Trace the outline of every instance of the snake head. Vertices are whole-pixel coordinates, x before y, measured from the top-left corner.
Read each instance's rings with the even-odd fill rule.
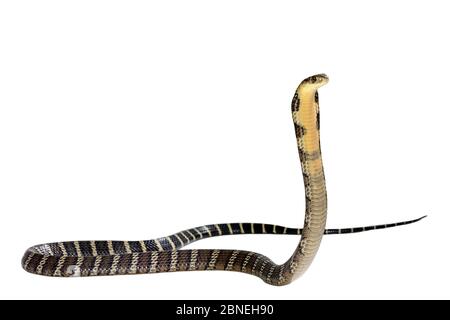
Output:
[[[326,84],[329,80],[327,75],[323,74],[318,74],[311,76],[302,81],[303,82],[299,85],[301,86],[310,87],[316,89]]]

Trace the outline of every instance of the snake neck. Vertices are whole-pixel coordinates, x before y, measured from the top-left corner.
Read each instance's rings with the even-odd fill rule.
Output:
[[[287,284],[299,277],[306,271],[312,262],[319,248],[320,244],[325,228],[327,212],[327,197],[320,145],[320,122],[318,94],[317,89],[327,83],[329,79],[324,75],[317,75],[306,79],[299,85],[294,96],[292,104],[292,113],[295,129],[303,177],[305,192],[305,201],[306,205],[304,223],[304,229],[299,244],[291,257],[285,264],[284,276],[279,281],[283,284]]]

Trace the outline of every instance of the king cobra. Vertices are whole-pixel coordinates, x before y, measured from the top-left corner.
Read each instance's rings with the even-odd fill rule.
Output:
[[[327,214],[327,194],[321,153],[319,132],[320,128],[318,88],[329,82],[325,74],[318,74],[303,80],[298,87],[292,101],[292,114],[304,183],[306,208],[303,229],[289,228],[277,225],[257,223],[231,223],[207,225],[185,230],[166,237],[143,241],[80,241],[49,243],[33,246],[26,251],[22,260],[22,266],[28,272],[46,276],[63,277],[136,274],[182,271],[217,270],[236,271],[258,276],[268,284],[281,286],[288,284],[303,274],[311,264],[318,250],[324,234],[345,234],[393,227],[417,222],[423,218],[395,223],[343,229],[325,229]],[[290,258],[285,263],[278,265],[262,254],[241,250],[210,250],[202,249],[180,250],[185,246],[195,241],[211,237],[238,234],[284,234],[301,236],[298,245]]]

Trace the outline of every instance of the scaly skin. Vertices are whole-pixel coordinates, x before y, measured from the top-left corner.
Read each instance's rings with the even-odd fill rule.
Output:
[[[255,275],[272,285],[287,285],[304,273],[311,264],[319,248],[323,234],[351,233],[393,227],[419,221],[420,219],[385,225],[340,229],[325,229],[327,213],[327,197],[320,146],[319,131],[320,127],[317,89],[329,81],[325,75],[321,74],[307,78],[300,83],[292,102],[292,111],[305,188],[306,209],[303,229],[291,228],[265,224],[245,223],[234,223],[210,225],[185,230],[166,237],[143,241],[76,241],[51,243],[33,246],[26,251],[22,261],[23,268],[27,271],[36,274],[57,277],[91,276],[149,273],[185,271],[214,270],[236,271]],[[291,257],[283,265],[278,265],[263,255],[253,252],[237,250],[179,250],[188,244],[201,239],[229,234],[301,234],[300,242]]]
[[[288,262],[289,268],[284,270],[284,275],[279,284],[287,284],[299,277],[306,271],[311,264],[319,248],[325,228],[327,213],[327,197],[320,145],[320,137],[319,132],[320,126],[318,96],[317,89],[328,82],[327,75],[321,74],[306,78],[298,87],[292,103],[292,114],[296,131],[297,141],[303,174],[305,193],[306,209],[302,237],[297,248]]]

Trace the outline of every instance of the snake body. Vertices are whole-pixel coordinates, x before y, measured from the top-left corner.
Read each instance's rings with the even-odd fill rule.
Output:
[[[318,250],[324,234],[352,233],[393,227],[416,222],[423,218],[384,225],[339,229],[325,229],[327,214],[327,197],[320,145],[319,132],[320,128],[319,113],[318,88],[327,83],[327,75],[319,74],[303,80],[298,87],[292,101],[292,114],[303,176],[306,208],[303,229],[285,227],[276,225],[256,223],[231,223],[208,225],[185,230],[166,237],[142,241],[82,241],[60,242],[37,245],[26,250],[22,260],[22,266],[26,271],[36,274],[60,277],[108,275],[152,273],[180,271],[217,270],[237,271],[255,275],[272,285],[284,285],[288,284],[304,273],[312,262]],[[187,250],[181,248],[195,241],[215,236],[245,234],[279,234],[302,235],[293,254],[284,264],[278,265],[262,254],[243,250],[195,249]]]

